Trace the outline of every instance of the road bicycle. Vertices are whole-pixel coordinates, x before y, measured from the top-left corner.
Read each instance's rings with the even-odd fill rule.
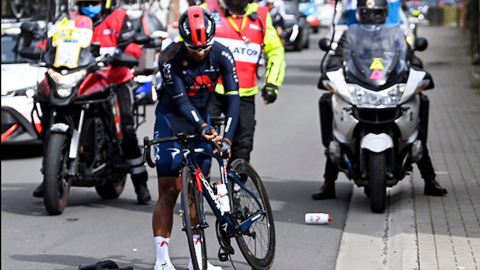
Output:
[[[218,255],[220,261],[230,260],[234,252],[230,239],[234,237],[243,256],[252,268],[260,270],[269,269],[273,263],[275,251],[275,232],[272,212],[265,188],[259,176],[253,167],[244,159],[235,159],[227,168],[228,160],[201,148],[194,148],[191,141],[196,138],[200,138],[199,134],[176,133],[176,136],[151,140],[147,137],[144,138],[144,157],[148,165],[153,168],[156,164],[151,160],[150,149],[152,145],[165,142],[179,142],[182,147],[182,157],[181,174],[182,182],[180,214],[183,222],[183,229],[186,233],[189,249],[193,264],[194,270],[207,270],[207,248],[205,236],[205,231],[209,226],[206,220],[204,197],[216,217],[216,233],[220,248]],[[207,155],[214,159],[218,162],[220,173],[220,181],[213,185],[209,183],[209,177],[204,175],[193,157],[198,154]],[[220,183],[226,185],[229,202],[229,210],[225,211],[221,204],[224,197],[216,195],[217,187]],[[218,131],[224,124],[224,118],[212,118],[211,123]],[[195,251],[194,235],[199,235],[198,239],[201,249],[201,259]],[[213,148],[221,153],[219,145],[213,141],[209,141]]]

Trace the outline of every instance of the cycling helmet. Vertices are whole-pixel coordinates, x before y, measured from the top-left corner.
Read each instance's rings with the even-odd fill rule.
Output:
[[[357,5],[356,15],[357,21],[361,24],[381,24],[385,23],[388,13],[388,5],[387,0],[358,0]]]
[[[182,38],[187,45],[194,46],[209,46],[213,43],[213,39],[215,34],[215,22],[213,17],[211,13],[204,9],[199,6],[191,6],[183,13],[179,20],[179,33]]]
[[[224,8],[233,13],[237,15],[245,15],[246,13],[246,9],[248,4],[253,2],[253,0],[219,0],[219,1]]]

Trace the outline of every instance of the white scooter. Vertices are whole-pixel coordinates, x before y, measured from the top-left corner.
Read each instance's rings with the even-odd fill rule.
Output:
[[[322,137],[329,158],[359,187],[364,187],[371,200],[371,212],[384,213],[386,201],[386,188],[394,186],[412,169],[411,164],[418,161],[422,156],[422,142],[419,137],[420,123],[421,91],[433,88],[433,80],[428,72],[410,65],[407,59],[407,45],[404,34],[399,28],[376,25],[351,25],[347,32],[348,44],[348,54],[343,66],[337,69],[323,72],[318,84],[319,89],[329,90],[331,93],[324,95],[320,101],[330,104],[321,111]],[[426,39],[418,38],[415,42],[414,51],[424,51],[428,44]],[[328,52],[330,48],[330,39],[324,38],[318,43],[321,49]],[[425,131],[427,121],[422,119],[422,127]]]

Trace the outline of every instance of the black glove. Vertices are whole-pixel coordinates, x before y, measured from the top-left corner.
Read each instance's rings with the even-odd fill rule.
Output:
[[[276,99],[277,97],[278,87],[272,84],[268,83],[262,88],[261,93],[262,96],[264,100],[265,100],[269,103],[273,103]]]
[[[213,135],[212,131],[213,127],[209,125],[207,125],[202,128],[201,129],[201,135],[203,139],[206,135]]]
[[[223,139],[222,138],[221,153],[221,157],[226,158],[230,158],[231,156],[231,146],[230,144],[227,140]]]

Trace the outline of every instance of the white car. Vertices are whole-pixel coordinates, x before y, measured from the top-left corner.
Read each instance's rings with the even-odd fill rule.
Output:
[[[45,78],[45,68],[36,67],[29,65],[34,61],[23,58],[17,52],[26,46],[26,42],[32,45],[39,41],[34,39],[30,42],[29,38],[20,36],[20,27],[21,23],[16,23],[6,22],[2,20],[1,29],[1,130],[1,145],[29,144],[41,144],[40,136],[38,135],[41,130],[41,126],[39,118],[35,114],[33,118],[33,125],[31,115],[34,104],[33,97],[36,92],[37,83]]]

